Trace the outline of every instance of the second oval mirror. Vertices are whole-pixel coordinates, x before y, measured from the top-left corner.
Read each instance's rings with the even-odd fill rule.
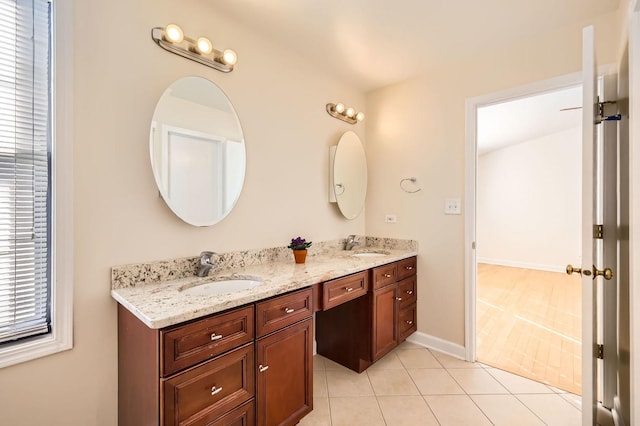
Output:
[[[335,197],[339,208],[344,217],[348,219],[353,219],[357,217],[363,209],[366,195],[367,185],[367,164],[364,149],[360,140],[357,134],[351,131],[347,131],[341,137],[336,148],[333,163],[333,181]]]
[[[172,211],[185,222],[197,226],[210,226],[222,220],[231,211],[238,199],[244,182],[246,157],[243,133],[236,113],[230,101],[218,86],[203,77],[185,77],[174,82],[164,93],[158,102],[153,116],[150,133],[150,154],[155,180],[162,196]]]

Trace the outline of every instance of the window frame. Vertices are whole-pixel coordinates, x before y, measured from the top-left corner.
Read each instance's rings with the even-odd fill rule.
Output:
[[[52,0],[52,102],[51,121],[53,150],[51,163],[52,201],[51,221],[53,228],[51,235],[51,280],[51,332],[45,335],[37,336],[0,346],[0,368],[6,367],[67,350],[73,348],[73,169],[73,29],[72,0]]]

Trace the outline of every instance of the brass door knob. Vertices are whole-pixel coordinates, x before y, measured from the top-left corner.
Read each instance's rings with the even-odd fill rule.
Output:
[[[581,275],[590,276],[592,271],[588,270],[582,270],[582,269],[578,267],[573,267],[570,263],[566,268],[566,272],[569,276],[570,275],[574,273]]]
[[[603,270],[598,270],[594,264],[593,269],[594,278],[598,276],[603,276],[605,280],[611,280],[613,277],[613,272],[610,268],[606,268]]]
[[[581,275],[582,271],[581,268],[575,268],[570,264],[568,264],[566,268],[566,273],[569,275],[576,273]]]

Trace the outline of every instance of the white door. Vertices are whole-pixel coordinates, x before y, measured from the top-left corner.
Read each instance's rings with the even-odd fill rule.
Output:
[[[583,303],[582,314],[582,408],[583,426],[590,426],[595,424],[597,401],[596,375],[597,367],[597,314],[596,307],[597,295],[595,283],[591,276],[591,267],[594,263],[594,245],[593,232],[596,212],[595,203],[595,166],[596,130],[594,126],[595,106],[597,99],[597,90],[593,27],[586,27],[583,32],[583,139],[582,162],[583,186],[582,209],[583,213],[582,224],[582,283],[582,299]]]
[[[582,373],[583,387],[582,400],[583,426],[595,425],[599,403],[610,409],[616,390],[617,365],[616,320],[617,315],[616,296],[616,283],[612,278],[613,273],[607,266],[615,266],[617,215],[616,182],[616,133],[613,128],[600,122],[600,112],[597,93],[597,79],[594,49],[594,27],[586,27],[583,32],[583,143],[582,158],[583,174],[582,267],[574,270],[582,275]],[[615,79],[605,78],[602,93],[614,90]],[[605,361],[598,364],[599,345],[604,345]],[[568,265],[567,272],[573,271]]]

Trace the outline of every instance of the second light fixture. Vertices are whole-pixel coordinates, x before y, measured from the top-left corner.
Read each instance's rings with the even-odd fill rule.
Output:
[[[327,103],[326,108],[328,114],[335,118],[342,120],[351,124],[355,124],[363,120],[365,116],[363,112],[357,112],[354,108],[350,107],[346,108],[344,104],[340,103],[335,104],[333,103]]]

